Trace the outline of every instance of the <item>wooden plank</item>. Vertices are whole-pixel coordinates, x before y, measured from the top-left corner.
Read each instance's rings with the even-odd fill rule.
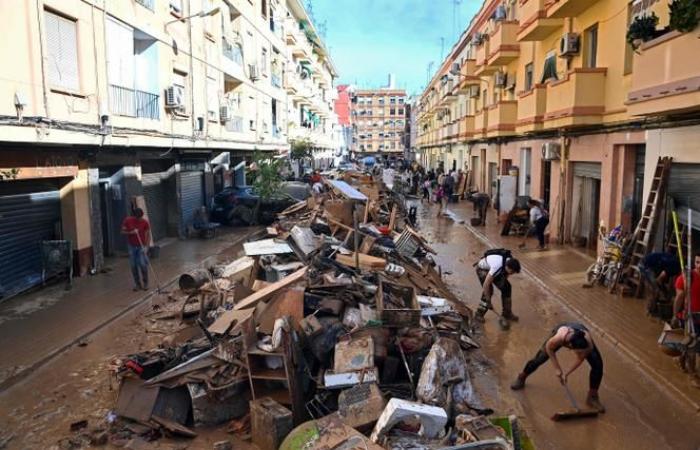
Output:
[[[225,312],[213,323],[208,328],[208,332],[216,334],[224,334],[230,327],[232,331],[237,331],[243,323],[251,317],[253,313],[253,309],[245,309],[238,311],[234,310]]]
[[[396,205],[393,205],[390,215],[390,217],[388,226],[389,230],[393,231],[395,227],[396,217],[397,213],[397,209]]]
[[[255,320],[259,327],[259,331],[266,334],[272,334],[275,320],[284,316],[291,316],[292,320],[292,324],[295,328],[299,327],[299,323],[304,317],[304,288],[289,289],[272,298],[265,304],[259,304],[259,310],[256,309],[256,318]]]
[[[368,269],[383,269],[386,265],[386,260],[381,258],[376,257],[361,253],[359,253],[359,263],[361,268]],[[350,255],[346,255],[336,254],[335,260],[340,263],[349,267],[355,267],[355,255],[354,253]]]
[[[259,302],[271,297],[273,295],[278,291],[296,282],[301,281],[306,274],[309,267],[305,267],[276,282],[256,292],[250,296],[244,299],[239,303],[234,306],[234,310],[239,310],[254,307]],[[220,317],[217,321],[222,318]]]

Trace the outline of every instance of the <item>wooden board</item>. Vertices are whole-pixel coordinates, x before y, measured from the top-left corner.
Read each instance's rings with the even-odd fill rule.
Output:
[[[361,253],[359,255],[359,262],[360,268],[367,269],[383,269],[386,265],[386,260],[381,258],[376,257]],[[336,254],[335,260],[340,263],[349,267],[355,267],[355,254],[353,253],[350,255],[346,255]]]
[[[262,280],[256,279],[253,283],[252,287],[252,291],[256,292],[272,284],[273,283]]]
[[[253,307],[259,302],[271,297],[271,296],[282,289],[302,280],[307,273],[308,267],[304,267],[284,278],[256,292],[250,296],[244,299],[239,303],[235,305],[234,309],[239,310]]]
[[[345,200],[328,200],[324,202],[324,209],[326,214],[329,215],[336,220],[347,226],[353,226],[353,209],[352,202]]]
[[[222,314],[213,324],[208,327],[208,332],[216,334],[224,334],[231,325],[233,323],[232,331],[237,331],[244,322],[252,317],[253,309],[249,309],[228,311]]]
[[[265,304],[258,304],[255,321],[259,327],[259,331],[266,334],[272,334],[274,327],[274,323],[276,319],[284,316],[291,316],[292,320],[292,325],[299,330],[299,323],[304,317],[304,288],[293,288],[287,290],[272,298]]]

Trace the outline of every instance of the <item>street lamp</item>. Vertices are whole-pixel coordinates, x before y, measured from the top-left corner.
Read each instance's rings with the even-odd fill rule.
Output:
[[[216,6],[218,7],[208,8],[210,9],[205,9],[195,14],[188,16],[172,20],[164,24],[166,27],[171,24],[175,22],[183,22],[192,18],[197,17],[202,18],[212,16],[218,14],[220,11],[220,7]]]

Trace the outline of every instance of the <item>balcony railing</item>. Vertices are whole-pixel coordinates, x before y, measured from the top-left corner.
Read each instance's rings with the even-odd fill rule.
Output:
[[[114,85],[109,86],[110,101],[112,113],[124,116],[154,119],[159,119],[159,113],[160,109],[159,100],[159,95],[137,90],[122,87]]]
[[[545,128],[553,128],[565,126],[588,125],[600,123],[605,107],[605,83],[607,70],[603,68],[577,68],[568,72],[564,79],[547,83]]]
[[[518,41],[540,41],[550,35],[558,28],[562,27],[564,23],[562,19],[551,18],[547,18],[546,9],[546,0],[527,0],[520,4],[520,10],[519,27],[517,37]]]
[[[243,60],[242,51],[240,46],[231,44],[227,39],[222,39],[222,52],[225,57],[241,66],[243,65]]]
[[[136,0],[136,4],[137,3],[151,10],[155,10],[154,9],[155,0]]]
[[[243,127],[244,122],[243,117],[237,116],[233,116],[226,122],[225,127],[227,131],[232,132],[242,133],[244,130],[244,125]]]
[[[516,128],[517,132],[525,132],[534,131],[542,129],[544,117],[546,110],[546,105],[547,85],[543,84],[537,84],[531,90],[522,92],[518,94],[518,104]]]

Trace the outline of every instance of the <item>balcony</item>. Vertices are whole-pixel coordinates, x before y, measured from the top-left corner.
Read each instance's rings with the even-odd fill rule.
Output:
[[[515,133],[515,126],[517,119],[517,112],[518,106],[516,100],[508,101],[502,100],[488,107],[488,118],[487,137],[498,137],[512,135]]]
[[[287,71],[284,78],[284,85],[286,90],[288,94],[297,94],[297,86],[300,81],[295,72]]]
[[[634,62],[631,85],[627,100],[628,112],[636,116],[669,114],[700,110],[700,59],[698,55],[699,43],[696,32],[681,34],[677,32],[671,32],[644,44],[634,56]]]
[[[222,41],[222,54],[224,57],[222,60],[222,69],[224,73],[238,80],[243,81],[247,79],[247,78],[243,69],[243,61],[242,50],[240,46],[232,43],[229,39],[223,38]]]
[[[518,104],[516,130],[519,134],[541,130],[543,127],[544,116],[546,112],[547,84],[537,84],[531,90],[518,93]]]
[[[517,40],[518,25],[518,21],[498,21],[494,32],[490,35],[489,44],[489,53],[487,57],[487,64],[496,68],[507,64],[518,58],[519,54],[519,44]]]
[[[488,116],[488,109],[483,108],[474,115],[474,138],[484,138],[487,136]]]
[[[109,84],[109,96],[112,113],[117,115],[158,120],[160,108],[159,101],[159,95]]]
[[[525,0],[525,2],[520,4],[520,14],[519,27],[517,37],[517,41],[538,41],[542,40],[550,35],[564,24],[563,19],[557,18],[548,18],[545,6],[545,0]]]
[[[155,0],[136,0],[136,4],[137,3],[152,11],[154,10],[154,6]]]
[[[479,85],[481,81],[479,77],[475,75],[476,67],[476,60],[470,59],[465,61],[460,68],[460,72],[459,83],[457,84],[456,93],[459,94],[466,94],[470,92],[470,86]]]
[[[570,70],[564,79],[547,83],[546,106],[546,111],[544,119],[546,128],[553,128],[600,124],[605,108],[605,83],[607,69],[603,68],[588,69],[584,68]]]
[[[475,127],[475,116],[469,115],[462,118],[459,122],[458,139],[461,140],[469,140],[474,137]]]
[[[548,18],[558,18],[575,17],[579,15],[598,1],[599,0],[549,0],[546,11]]]
[[[474,75],[478,76],[482,76],[489,75],[497,71],[497,68],[488,65],[488,60],[490,45],[489,40],[485,40],[481,44],[476,47],[476,63]]]

